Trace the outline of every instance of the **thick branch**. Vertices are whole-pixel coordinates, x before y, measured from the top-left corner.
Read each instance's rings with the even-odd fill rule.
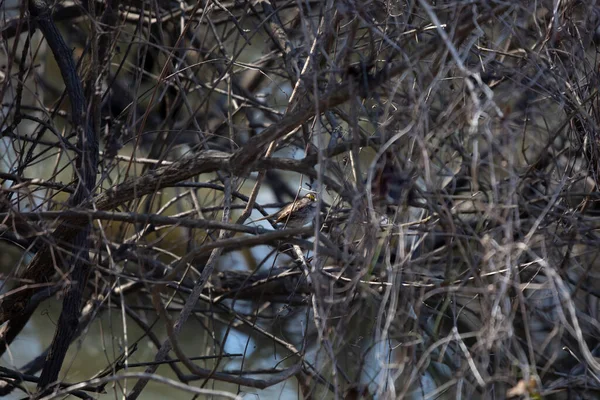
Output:
[[[75,192],[68,201],[73,206],[79,205],[90,198],[96,183],[96,174],[99,154],[98,139],[85,113],[87,108],[82,85],[77,73],[70,49],[66,44],[52,19],[49,7],[44,0],[29,0],[29,11],[31,16],[37,23],[55,57],[71,102],[73,126],[78,135],[78,156],[76,166],[79,181]],[[51,348],[45,365],[38,383],[38,387],[43,388],[56,380],[68,348],[77,330],[83,292],[88,273],[88,259],[87,241],[91,226],[87,221],[81,225],[74,235],[74,245],[79,251],[74,255],[70,286],[67,290],[63,303],[63,307]]]

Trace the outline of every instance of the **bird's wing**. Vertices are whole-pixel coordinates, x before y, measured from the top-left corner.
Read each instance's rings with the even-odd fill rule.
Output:
[[[290,215],[295,213],[302,208],[312,201],[304,198],[297,201],[283,208],[276,216],[277,217],[276,222],[278,223],[285,222],[289,219]]]

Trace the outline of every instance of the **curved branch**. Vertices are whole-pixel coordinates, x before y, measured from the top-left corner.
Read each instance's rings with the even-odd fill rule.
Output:
[[[76,169],[79,181],[74,194],[70,197],[69,202],[71,206],[76,206],[81,204],[91,197],[96,183],[96,174],[99,155],[99,148],[98,139],[86,115],[87,107],[82,85],[77,73],[70,49],[66,44],[52,18],[50,9],[44,0],[29,0],[29,11],[31,16],[35,21],[46,39],[58,65],[71,103],[73,125],[78,137],[78,157],[76,163]],[[89,267],[87,261],[88,257],[87,240],[92,225],[86,221],[79,228],[74,236],[74,246],[77,250],[72,262],[73,266],[70,279],[71,284],[67,291],[63,303],[63,307],[49,354],[41,374],[38,388],[43,388],[56,380],[68,348],[75,334],[81,310],[82,298]],[[37,263],[32,263],[35,268]]]

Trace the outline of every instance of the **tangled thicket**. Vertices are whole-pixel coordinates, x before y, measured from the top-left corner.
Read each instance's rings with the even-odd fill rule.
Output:
[[[0,141],[0,244],[23,249],[20,256],[3,259],[0,305],[0,348],[6,353],[44,301],[58,297],[63,306],[50,347],[27,365],[10,365],[0,370],[2,395],[18,390],[54,395],[69,393],[82,398],[107,390],[115,381],[134,380],[135,386],[113,386],[113,395],[142,396],[149,379],[192,393],[231,397],[276,386],[302,398],[541,398],[596,398],[600,390],[598,299],[600,224],[598,111],[600,8],[590,1],[415,1],[285,0],[181,2],[32,0],[3,4]],[[89,327],[113,313],[121,313],[124,325],[137,325],[143,334],[118,337],[120,354],[77,385],[64,368],[66,351],[84,338]],[[251,221],[304,194],[305,189],[316,192],[320,214],[305,228],[259,227]],[[224,351],[234,331],[262,345],[235,356]],[[192,320],[202,326],[201,345],[187,346],[180,332]],[[152,344],[152,358],[140,360],[136,354],[139,344]],[[175,380],[156,373],[162,363],[172,370]]]

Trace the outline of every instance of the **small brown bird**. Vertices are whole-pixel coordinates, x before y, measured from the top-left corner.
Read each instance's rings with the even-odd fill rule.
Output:
[[[316,213],[317,209],[315,202],[316,202],[316,196],[312,193],[308,193],[307,195],[283,207],[282,209],[275,213],[252,221],[250,222],[256,222],[268,219],[274,219],[276,223],[282,223],[289,228],[295,228],[302,227],[308,223],[311,222]]]
[[[414,182],[416,178],[416,168],[408,168],[402,164],[394,153],[390,152],[385,152],[376,164],[372,180],[371,193],[373,197],[373,201],[377,206],[397,205],[407,205],[412,199]]]

